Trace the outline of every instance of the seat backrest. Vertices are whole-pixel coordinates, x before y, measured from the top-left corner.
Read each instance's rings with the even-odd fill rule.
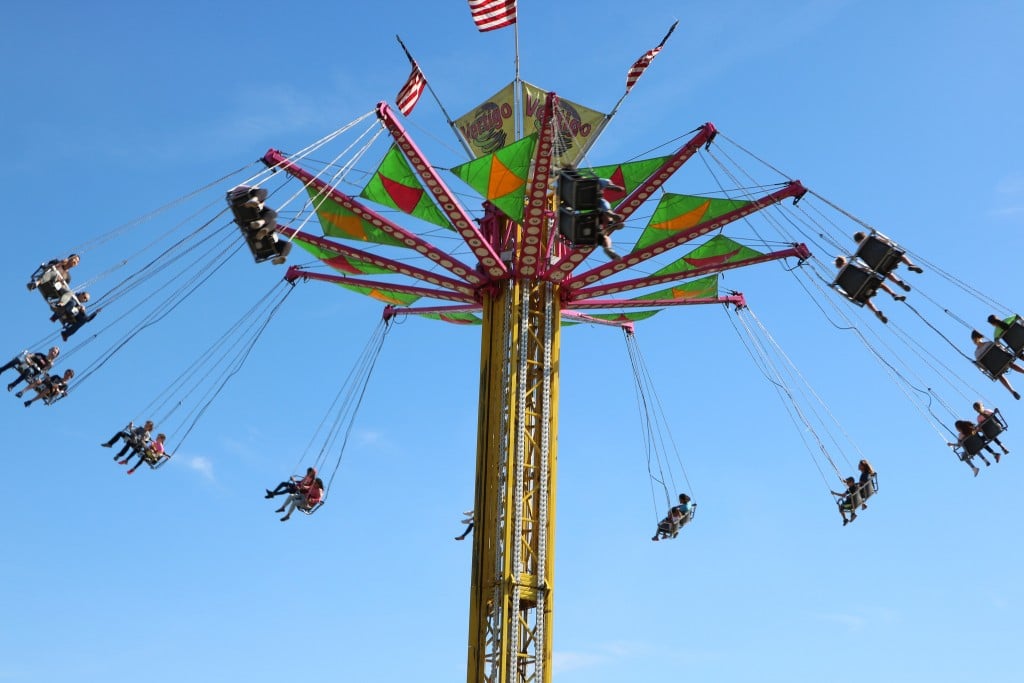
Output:
[[[841,288],[848,298],[861,306],[872,296],[876,293],[883,280],[882,276],[854,263],[848,262],[839,272],[833,284]]]
[[[976,455],[981,451],[985,444],[984,438],[978,434],[973,434],[963,439],[962,444],[963,448],[967,455],[972,456]]]
[[[865,263],[870,269],[884,274],[893,270],[897,265],[905,252],[889,240],[876,234],[871,234],[861,241],[855,255]]]
[[[680,523],[680,527],[684,526],[693,520],[695,513],[697,505],[696,503],[691,502],[689,509],[684,515]]]
[[[977,363],[983,370],[988,375],[993,379],[997,379],[1007,371],[1012,363],[1014,357],[1012,353],[998,344],[992,343],[982,356],[977,359]]]
[[[1000,341],[1008,347],[1017,355],[1024,353],[1024,324],[1018,317],[1000,337]]]
[[[995,438],[1005,430],[999,419],[995,414],[987,416],[979,425],[979,428],[984,437],[990,440]]]

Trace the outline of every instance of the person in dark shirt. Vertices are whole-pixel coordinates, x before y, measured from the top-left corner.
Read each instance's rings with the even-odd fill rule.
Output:
[[[18,371],[19,377],[7,385],[7,390],[10,391],[22,381],[29,381],[49,371],[60,352],[59,348],[54,345],[46,354],[40,353],[28,353],[16,357],[0,368],[0,373],[13,368]]]

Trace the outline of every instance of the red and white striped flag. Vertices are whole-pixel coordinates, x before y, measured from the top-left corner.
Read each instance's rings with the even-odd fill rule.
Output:
[[[407,81],[397,95],[396,102],[399,109],[403,115],[409,116],[422,95],[426,85],[426,80],[417,63],[413,62],[413,69]]]
[[[481,33],[502,28],[516,23],[516,0],[468,0],[473,19]]]
[[[677,20],[670,28],[668,32],[660,43],[654,48],[650,50],[640,57],[630,68],[627,74],[626,85],[626,93],[628,93],[649,66],[655,57],[662,49],[678,23]]]

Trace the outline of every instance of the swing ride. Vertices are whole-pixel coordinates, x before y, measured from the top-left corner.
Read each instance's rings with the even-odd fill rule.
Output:
[[[903,390],[924,385],[910,368],[884,353],[876,332],[854,321],[832,290],[862,307],[890,280],[911,291],[893,272],[899,265],[922,274],[904,247],[734,144],[711,123],[702,123],[660,156],[599,165],[590,162],[591,149],[612,118],[520,80],[516,80],[451,127],[475,132],[460,138],[472,159],[448,167],[432,162],[387,102],[295,153],[268,149],[257,166],[218,179],[190,196],[219,195],[218,211],[210,218],[189,216],[145,248],[158,255],[111,287],[86,311],[81,291],[72,290],[68,264],[44,263],[30,279],[64,321],[63,340],[83,327],[90,332],[62,361],[106,337],[118,336],[90,360],[71,387],[42,397],[47,404],[79,388],[125,346],[187,300],[234,255],[246,248],[259,268],[285,265],[296,246],[313,261],[286,267],[282,279],[140,411],[175,441],[172,452],[155,449],[148,432],[125,439],[140,461],[156,471],[172,457],[243,364],[298,282],[330,283],[384,303],[383,318],[306,448],[323,441],[308,467],[326,477],[320,496],[296,483],[290,505],[309,516],[325,505],[355,419],[392,321],[412,316],[480,328],[481,354],[467,678],[475,681],[551,681],[560,350],[563,328],[582,324],[621,328],[632,367],[656,521],[655,540],[675,540],[696,517],[693,490],[635,335],[636,324],[679,305],[722,307],[757,367],[780,394],[847,523],[878,490],[878,476],[868,464],[859,483],[843,476],[843,449],[857,451],[819,397],[738,291],[720,289],[722,273],[771,262],[785,263],[802,288],[833,307],[828,316],[844,320]],[[1024,324],[1014,317],[996,330],[984,353],[972,360],[991,380],[1001,380],[1024,353]],[[966,463],[1009,427],[997,409],[953,450]],[[911,399],[943,440],[956,411],[931,388]],[[719,190],[687,195],[670,186],[694,158],[701,158]],[[807,244],[847,253],[836,278]],[[930,354],[896,324],[888,326],[912,354]],[[42,374],[24,353],[14,369],[36,381]],[[374,172],[362,173],[359,164],[386,142]],[[772,179],[756,179],[736,157],[744,155]],[[963,398],[968,384],[953,370],[945,378]],[[476,194],[471,206],[451,182],[457,179]],[[120,270],[127,260],[85,283],[91,287]],[[749,226],[755,240],[723,234]],[[988,307],[1007,315],[1011,310],[979,294]],[[612,238],[633,244],[621,254],[612,249]],[[893,298],[932,326],[901,294]],[[161,297],[138,296],[142,281]],[[835,480],[852,483],[840,494],[829,488]],[[856,250],[848,254],[851,230],[859,230]],[[953,277],[914,254],[932,272]],[[491,114],[509,110],[509,122]],[[935,415],[936,402],[949,414]]]

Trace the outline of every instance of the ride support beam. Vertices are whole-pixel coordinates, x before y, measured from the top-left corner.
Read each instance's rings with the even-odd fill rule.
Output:
[[[476,299],[476,289],[468,285],[463,281],[453,279],[398,261],[381,257],[377,255],[288,227],[278,226],[277,232],[286,236],[309,244],[324,250],[335,252],[340,256],[371,264],[378,267],[460,293],[473,299]],[[332,259],[321,259],[321,261],[332,267],[342,267],[341,264],[332,263]],[[303,276],[308,274],[303,270]]]
[[[726,296],[711,298],[649,299],[635,300],[611,299],[575,301],[565,307],[570,310],[577,310],[619,308],[650,308],[697,305],[718,304],[731,304],[741,308],[746,306],[745,299],[742,294],[735,294]]]
[[[307,186],[311,186],[360,218],[369,222],[406,246],[413,249],[442,267],[474,285],[484,284],[485,280],[475,269],[459,261],[418,236],[411,233],[342,192],[291,161],[280,151],[272,149],[263,156],[263,163],[272,168],[279,168],[300,180]]]
[[[779,190],[752,201],[748,204],[675,233],[644,248],[575,276],[566,286],[571,290],[576,290],[625,270],[698,237],[791,197],[797,200],[805,194],[807,190],[798,180],[793,180]]]
[[[499,256],[485,238],[470,215],[461,205],[405,130],[386,103],[382,101],[377,106],[376,111],[378,117],[410,164],[415,173],[421,178],[438,206],[470,248],[489,277],[494,280],[507,278],[510,274]]]
[[[407,315],[438,314],[442,316],[446,314],[461,313],[482,313],[482,307],[479,303],[469,305],[437,306],[409,307],[389,307],[391,315]],[[460,322],[452,320],[451,322]]]
[[[369,288],[380,294],[373,298],[386,299],[386,292],[393,292],[469,304],[476,304],[473,295],[466,295],[446,290],[441,290],[376,280],[371,280],[346,276],[306,271],[294,266],[294,273],[290,268],[289,273],[310,280],[314,280],[352,286]]]
[[[535,278],[540,268],[545,267],[546,246],[544,236],[548,233],[546,229],[547,223],[551,220],[549,212],[549,194],[551,182],[551,164],[554,152],[553,143],[553,113],[557,104],[557,96],[550,91],[546,97],[544,106],[540,109],[538,137],[531,173],[525,194],[526,200],[522,225],[522,246],[516,250],[517,257],[516,268],[517,275],[526,278]]]
[[[795,244],[793,247],[746,259],[741,259],[727,263],[689,269],[681,272],[620,281],[614,283],[583,288],[575,291],[568,290],[568,301],[588,299],[654,286],[661,285],[722,272],[733,269],[791,257],[795,257],[804,260],[811,255],[805,244]]]

